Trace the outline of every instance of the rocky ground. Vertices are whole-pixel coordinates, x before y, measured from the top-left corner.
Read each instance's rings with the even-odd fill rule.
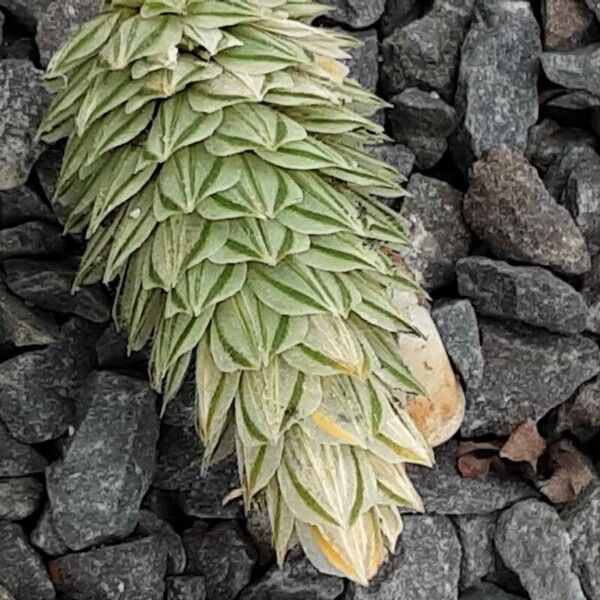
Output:
[[[63,236],[49,204],[62,150],[34,142],[35,129],[50,98],[42,86],[42,67],[75,25],[95,13],[95,0],[0,0],[3,40],[0,51],[0,371],[0,600],[204,600],[336,600],[512,600],[600,600],[600,486],[598,482],[600,415],[600,155],[600,0],[331,0],[333,21],[356,32],[365,44],[355,53],[352,69],[363,84],[388,99],[392,107],[382,116],[394,141],[378,151],[406,174],[412,197],[395,205],[408,222],[416,245],[405,258],[433,299],[433,314],[467,395],[467,413],[459,435],[437,450],[438,464],[433,471],[411,470],[427,507],[426,515],[409,515],[397,554],[367,590],[317,573],[303,557],[293,552],[282,572],[273,566],[266,524],[255,514],[245,521],[239,504],[221,505],[221,499],[235,484],[235,463],[229,459],[203,480],[198,476],[201,450],[190,424],[191,386],[185,387],[159,424],[151,392],[144,379],[144,355],[125,357],[123,340],[110,325],[110,293],[98,286],[69,295],[80,244]]]

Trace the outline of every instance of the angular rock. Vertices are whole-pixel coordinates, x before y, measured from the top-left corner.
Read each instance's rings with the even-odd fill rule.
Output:
[[[34,477],[22,477],[20,478],[0,479],[0,520],[12,521],[16,521],[24,519],[30,516],[38,509],[41,504],[44,491],[43,485],[39,480]]]
[[[600,156],[594,153],[589,159],[576,165],[569,175],[562,197],[562,201],[572,215],[587,243],[590,252],[593,256],[600,253]]]
[[[166,570],[166,553],[156,538],[150,536],[123,544],[95,549],[90,551],[67,555],[50,562],[49,570],[57,590],[71,600],[163,600],[165,586],[163,580]]]
[[[145,536],[152,535],[159,539],[162,546],[167,551],[167,574],[174,575],[180,574],[184,571],[186,564],[186,556],[182,541],[171,525],[150,511],[142,510],[140,513],[139,522],[136,529],[136,534]]]
[[[272,531],[265,497],[262,495],[253,499],[252,505],[250,510],[246,516],[246,530],[258,554],[258,566],[263,567],[273,565],[277,559],[272,544]]]
[[[35,527],[31,533],[30,538],[31,543],[45,554],[53,557],[65,555],[69,552],[69,549],[56,530],[53,523],[50,504],[47,502]]]
[[[403,258],[416,277],[420,284],[429,291],[450,284],[454,279],[454,268],[457,261],[468,254],[471,242],[471,235],[462,217],[462,194],[450,185],[440,180],[415,173],[411,178],[407,188],[412,196],[404,200],[400,213],[408,223],[408,231],[413,245],[403,253]]]
[[[577,90],[584,90],[596,95],[600,95],[600,43],[588,46],[567,52],[548,52],[543,54],[541,60],[544,72],[547,78],[554,83],[567,88]]]
[[[526,155],[529,161],[537,168],[544,171],[560,158],[566,148],[572,145],[586,145],[594,149],[599,149],[598,137],[589,131],[575,127],[563,127],[551,119],[545,119],[539,124],[530,129]]]
[[[185,531],[183,535],[183,541],[188,559],[186,574],[204,575],[207,595],[207,600],[234,600],[242,589],[248,584],[257,559],[255,550],[235,522],[224,522],[211,528],[205,523],[197,521],[192,528]]]
[[[34,139],[38,127],[49,101],[50,97],[43,85],[43,72],[35,68],[33,64],[27,60],[8,59],[0,61],[0,190],[5,190],[22,185],[27,181],[31,169],[44,147]]]
[[[57,438],[64,434],[73,422],[73,407],[72,400],[75,391],[91,370],[95,359],[94,348],[96,341],[96,327],[74,318],[63,326],[60,333],[62,340],[44,349],[21,354],[0,364],[0,417],[13,437],[25,443],[38,443]]]
[[[110,305],[101,286],[85,286],[73,295],[72,287],[76,272],[75,266],[69,261],[65,261],[22,259],[13,259],[5,262],[4,266],[7,274],[7,284],[13,293],[27,301],[42,308],[59,312],[76,314],[93,322],[100,323],[108,321],[111,315]]]
[[[456,81],[456,75],[462,42],[470,24],[474,0],[437,0],[432,10],[421,19],[397,30],[383,41],[382,48],[383,61],[381,71],[383,87],[386,97],[390,97],[409,87],[414,87],[427,91],[436,91],[446,102],[453,103]]]
[[[360,45],[349,50],[351,57],[347,62],[350,69],[349,77],[355,79],[366,89],[376,94],[379,76],[379,44],[376,30],[366,30],[368,31],[354,33],[354,37],[360,42]]]
[[[541,50],[540,31],[529,1],[499,0],[479,0],[473,25],[463,43],[456,98],[456,107],[459,115],[464,116],[464,121],[451,143],[451,148],[456,162],[465,172],[472,163],[483,156],[486,150],[499,145],[524,150],[527,144],[528,129],[538,120],[538,94],[537,83]]]
[[[18,257],[59,254],[65,252],[67,246],[60,227],[56,225],[39,221],[32,221],[14,227],[0,230],[0,261],[7,259]]]
[[[155,446],[158,435],[158,424],[155,395],[146,383],[116,374],[101,372],[91,376],[81,391],[80,403],[85,409],[85,415],[74,436],[64,460],[52,465],[47,473],[47,484],[53,524],[69,548],[78,550],[110,540],[124,538],[132,532],[138,523],[141,501],[150,484],[155,465]]]
[[[37,26],[36,43],[39,49],[42,66],[46,67],[53,55],[68,38],[84,23],[98,14],[100,7],[98,0],[56,0],[50,2],[39,21]]]
[[[461,589],[467,589],[477,584],[485,577],[493,571],[495,560],[493,544],[497,515],[494,513],[485,515],[468,515],[454,517],[462,549],[462,555],[460,585]]]
[[[502,589],[490,583],[482,583],[466,591],[461,595],[459,600],[521,600],[522,597],[507,593]]]
[[[106,328],[106,329],[98,341],[96,348],[99,366],[105,368],[136,368],[141,366],[145,368],[149,358],[149,349],[145,348],[139,352],[128,353],[127,333],[124,331],[117,331],[113,323]]]
[[[55,600],[55,591],[51,581],[40,557],[29,545],[21,525],[0,522],[0,585],[4,586],[17,600]]]
[[[584,111],[590,109],[597,109],[600,105],[600,98],[586,91],[569,91],[553,90],[549,92],[552,96],[545,98],[540,94],[540,101],[545,109],[555,109],[551,111],[559,117],[563,114],[567,117],[567,111]]]
[[[472,387],[480,385],[483,375],[484,361],[481,348],[477,318],[471,302],[465,300],[452,300],[437,304],[431,312],[450,358],[461,375],[465,384]]]
[[[462,478],[456,467],[457,461],[457,442],[451,441],[436,450],[436,464],[433,469],[418,467],[409,467],[409,474],[423,500],[426,512],[451,515],[484,515],[504,508],[520,500],[537,496],[537,491],[522,479],[508,474],[501,476],[491,471],[485,478],[479,480]]]
[[[37,22],[42,15],[47,6],[51,0],[0,0],[0,7],[12,14],[23,24],[29,28],[34,29]]]
[[[590,145],[583,142],[574,142],[565,146],[560,154],[549,167],[543,179],[544,184],[550,193],[557,201],[561,202],[568,182],[572,173],[576,170],[580,172],[587,167],[593,170],[599,158],[594,149]]]
[[[595,599],[600,597],[600,487],[597,483],[590,487],[589,491],[561,514],[571,541],[571,553],[574,569],[579,578],[584,591],[588,598]]]
[[[18,298],[12,295],[3,284],[0,284],[0,348],[7,346],[23,347],[32,346],[42,346],[57,342],[59,338],[58,327],[50,316],[28,307]]]
[[[376,23],[383,14],[386,0],[324,0],[323,4],[334,7],[334,10],[328,13],[328,17],[348,26],[355,29],[363,29]]]
[[[321,574],[317,570],[303,554],[300,549],[296,548],[288,556],[281,570],[275,565],[260,579],[245,589],[239,600],[334,600],[340,596],[344,590],[343,580],[339,578]]]
[[[415,156],[413,152],[405,146],[401,144],[391,143],[385,143],[373,147],[373,154],[381,160],[396,168],[404,177],[408,178],[412,172],[415,161]]]
[[[546,50],[571,50],[585,42],[587,33],[594,20],[594,14],[586,5],[584,0],[545,0],[542,4],[543,13],[544,45]]]
[[[582,289],[582,293],[588,305],[588,330],[596,333],[600,333],[600,254],[593,258],[591,269],[584,279],[584,284]]]
[[[600,380],[596,380],[581,387],[574,398],[560,406],[558,410],[556,428],[557,432],[563,432],[568,431],[577,437],[581,442],[587,442],[600,432]]]
[[[395,29],[404,27],[422,16],[424,8],[424,3],[419,0],[386,0],[385,10],[380,22],[380,30],[383,37],[389,36]]]
[[[467,409],[461,431],[464,436],[469,437],[491,434],[502,436],[509,435],[513,428],[529,419],[538,420],[555,407],[567,400],[581,384],[593,378],[600,370],[600,350],[593,340],[580,336],[567,337],[520,325],[481,320],[480,326],[485,364],[484,377],[480,387],[467,390]]]
[[[453,107],[444,102],[436,93],[428,93],[415,88],[410,88],[390,99],[395,108],[388,111],[388,117],[393,139],[407,147],[415,153],[417,169],[425,170],[431,168],[441,159],[448,147],[447,139],[456,127],[458,122],[456,112]]]
[[[153,485],[161,489],[171,491],[178,506],[187,515],[200,518],[235,518],[241,516],[242,509],[240,501],[232,501],[223,506],[222,500],[239,485],[236,459],[233,455],[211,467],[206,476],[201,477],[201,468],[203,449],[194,428],[186,428],[162,426],[157,453],[157,461]]]
[[[455,530],[449,518],[443,516],[424,515],[404,517],[404,533],[400,538],[398,554],[392,556],[368,587],[360,587],[351,583],[346,594],[347,600],[371,600],[396,599],[425,600],[455,600],[458,594],[461,554],[461,547]]]
[[[43,472],[48,465],[47,459],[36,449],[31,446],[22,443],[14,439],[10,436],[6,427],[0,421],[0,477],[19,477]]]
[[[582,332],[586,328],[587,308],[584,297],[570,285],[557,277],[547,270],[539,267],[516,267],[504,262],[482,257],[474,256],[459,260],[456,268],[459,294],[470,298],[479,314],[518,321],[564,334],[574,334]]]
[[[206,594],[205,581],[204,577],[198,576],[178,576],[176,577],[168,577],[166,581],[166,600],[206,600]]]
[[[527,500],[507,509],[499,518],[495,535],[495,545],[505,564],[518,575],[521,582],[532,600],[586,600],[579,582],[572,570],[572,562],[570,552],[571,539],[566,527],[555,510],[549,505],[536,500]]]
[[[64,154],[64,149],[62,145],[53,145],[42,154],[36,163],[34,169],[47,200],[50,201],[53,199],[56,185],[59,175]],[[55,212],[58,212],[56,205],[54,208]]]
[[[194,423],[194,414],[196,399],[196,387],[195,374],[188,373],[180,389],[173,399],[168,404],[163,416],[162,423],[171,427],[188,428],[192,427]]]
[[[33,220],[55,221],[51,210],[30,188],[23,186],[8,190],[0,191],[0,229],[14,227]]]
[[[566,274],[581,274],[590,270],[590,257],[584,239],[567,210],[556,203],[547,191],[536,170],[530,166],[520,152],[501,147],[490,150],[485,158],[474,165],[471,174],[471,185],[464,202],[464,214],[467,221],[480,238],[488,244],[494,254],[500,258],[545,266]]]

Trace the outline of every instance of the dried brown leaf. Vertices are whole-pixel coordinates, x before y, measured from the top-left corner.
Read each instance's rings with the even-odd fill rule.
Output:
[[[513,462],[526,462],[535,470],[537,467],[537,462],[546,450],[547,444],[546,440],[539,435],[536,422],[532,420],[528,420],[515,429],[506,443],[500,451],[500,457],[507,459]]]

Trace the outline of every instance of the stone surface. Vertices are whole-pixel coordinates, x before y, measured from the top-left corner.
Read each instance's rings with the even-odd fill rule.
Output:
[[[113,323],[105,329],[98,342],[96,349],[99,367],[120,368],[126,367],[129,368],[135,368],[140,367],[145,369],[148,361],[150,352],[148,347],[139,352],[128,353],[127,345],[127,333],[124,331],[117,331]]]
[[[484,515],[467,515],[454,517],[462,549],[462,555],[460,585],[461,589],[467,589],[477,584],[484,578],[493,571],[495,561],[493,543],[497,515],[493,513]]]
[[[69,549],[56,530],[53,523],[50,504],[47,503],[42,512],[30,536],[30,540],[33,545],[47,555],[52,557],[61,556],[69,553]]]
[[[183,541],[188,561],[186,569],[186,573],[205,576],[205,581],[208,600],[234,600],[242,589],[249,583],[253,569],[257,559],[255,550],[235,522],[224,522],[211,528],[205,523],[197,521],[192,528],[185,531],[183,535]]]
[[[436,165],[445,153],[448,146],[447,139],[456,127],[458,122],[455,109],[442,100],[436,93],[430,93],[414,88],[410,88],[391,98],[394,108],[388,111],[388,120],[394,140],[406,146],[415,154],[415,165],[423,171]]]
[[[40,557],[29,545],[21,525],[0,522],[0,585],[4,586],[17,600],[54,600],[55,592],[51,581]]]
[[[41,504],[44,491],[43,485],[36,477],[22,477],[20,478],[0,479],[0,520],[13,521],[18,521],[27,518],[37,510]]]
[[[4,285],[0,283],[0,348],[8,346],[14,346],[18,348],[30,346],[42,346],[54,343],[59,339],[58,327],[51,316],[28,307],[18,298],[10,293]]]
[[[588,305],[588,329],[595,333],[600,333],[600,255],[597,255],[592,262],[592,268],[585,278],[582,293]]]
[[[408,396],[405,408],[415,424],[432,447],[436,447],[449,439],[458,431],[464,415],[465,405],[465,396],[451,365],[441,339],[428,309],[419,303],[419,299],[416,294],[406,293],[394,294],[394,301],[400,311],[422,335],[402,334],[398,336],[398,349],[407,367],[416,379],[422,383],[427,394]]]
[[[594,148],[584,142],[574,142],[566,145],[549,167],[543,178],[544,184],[550,193],[557,201],[561,202],[572,173],[575,171],[582,173],[584,169],[588,167],[593,171],[599,158],[594,149]],[[572,198],[576,201],[576,187]]]
[[[555,202],[548,192],[535,169],[529,165],[520,152],[501,147],[489,151],[485,159],[476,163],[472,170],[470,188],[464,200],[464,214],[467,221],[480,238],[488,244],[495,255],[504,259],[537,264],[568,274],[581,274],[590,270],[590,256],[583,237],[567,210]]]
[[[26,186],[22,186],[13,189],[0,191],[0,229],[10,228],[34,220],[54,221],[54,218],[50,209],[39,197],[33,190]]]
[[[541,60],[544,72],[547,78],[554,83],[570,89],[584,90],[596,95],[600,95],[600,44],[595,44],[567,52],[548,52],[543,54]]]
[[[235,456],[231,456],[225,460],[211,467],[205,477],[201,477],[202,447],[194,428],[186,428],[163,426],[158,446],[156,468],[153,485],[161,489],[171,491],[180,509],[187,515],[202,518],[233,518],[241,515],[241,504],[237,501],[232,501],[223,506],[222,500],[234,489],[239,486],[237,467]]]
[[[166,581],[166,600],[206,600],[206,594],[205,581],[204,577],[198,576],[178,576],[176,577],[168,577]]]
[[[75,294],[71,292],[77,268],[69,261],[63,261],[31,259],[13,259],[5,262],[5,269],[7,273],[7,284],[13,293],[38,307],[59,312],[75,314],[97,323],[107,322],[110,318],[110,305],[101,286],[85,286]]]
[[[334,10],[328,13],[328,17],[356,29],[363,29],[372,25],[380,18],[384,10],[386,0],[324,0],[323,4],[334,7]]]
[[[149,486],[154,468],[155,446],[158,434],[158,422],[155,403],[157,398],[145,382],[106,372],[91,375],[80,393],[79,404],[85,408],[85,415],[79,425],[63,461],[53,464],[47,472],[47,483],[53,524],[69,548],[78,550],[113,539],[125,538],[137,525],[141,501]]]
[[[584,592],[588,598],[594,600],[600,597],[600,487],[597,483],[589,487],[589,491],[561,514],[571,541],[571,553],[574,569],[579,578]]]
[[[485,366],[483,382],[479,387],[467,390],[467,409],[461,431],[467,437],[487,434],[508,435],[513,428],[529,419],[538,420],[555,407],[567,400],[581,384],[593,378],[600,370],[600,352],[596,343],[591,339],[581,336],[567,337],[520,325],[481,320],[480,325]]]
[[[424,3],[420,0],[386,0],[385,11],[380,21],[380,29],[383,36],[387,37],[397,28],[402,28],[414,21],[422,15],[424,8]]]
[[[558,432],[569,431],[583,442],[589,442],[600,430],[600,380],[596,380],[581,387],[574,398],[563,404],[559,408],[557,418],[556,428]]]
[[[499,517],[495,537],[495,545],[505,564],[518,575],[521,582],[532,600],[586,600],[579,582],[572,570],[572,562],[570,552],[571,539],[565,525],[552,507],[536,500],[526,500],[508,509]]]
[[[0,7],[12,14],[25,25],[31,29],[33,29],[51,0],[0,0]]]
[[[34,163],[42,151],[43,145],[34,140],[37,129],[50,98],[43,85],[43,73],[27,60],[8,59],[0,61],[0,189],[4,190],[16,187],[25,183]]]
[[[36,41],[40,54],[42,66],[46,67],[52,56],[60,47],[75,31],[78,27],[98,14],[101,3],[97,0],[56,0],[50,2],[39,20],[37,28]]]
[[[449,356],[466,384],[472,387],[480,385],[483,375],[484,361],[480,342],[477,318],[471,302],[464,300],[451,300],[437,304],[432,311],[432,315]]]
[[[422,498],[427,512],[432,513],[452,515],[484,515],[503,508],[523,499],[537,496],[537,491],[522,479],[508,475],[501,476],[491,472],[484,478],[479,480],[462,478],[456,467],[457,442],[451,441],[436,450],[436,464],[433,469],[409,466],[409,474]]]
[[[457,163],[464,171],[487,150],[495,146],[504,145],[517,149],[524,150],[527,144],[528,129],[537,122],[538,114],[538,98],[537,81],[541,48],[539,27],[529,2],[509,0],[485,0],[478,3],[473,24],[463,44],[455,107],[464,120],[451,144],[453,155]]]
[[[585,41],[587,33],[594,20],[594,14],[586,5],[584,0],[546,0],[542,3],[543,13],[544,47],[548,50],[567,50],[574,49]]]
[[[408,178],[412,172],[415,161],[415,156],[413,152],[404,145],[395,143],[385,143],[373,147],[373,154],[383,161],[394,167],[403,175]]]
[[[4,586],[0,585],[0,600],[15,600],[14,596],[7,590]],[[1,38],[0,41],[1,43]]]
[[[19,477],[43,472],[48,465],[48,461],[38,450],[31,446],[22,443],[11,437],[6,427],[0,421],[0,477]]]
[[[9,228],[0,230],[0,261],[11,258],[41,255],[48,255],[64,253],[68,249],[62,234],[62,230],[58,225],[37,221],[32,221]]]
[[[180,574],[184,571],[186,564],[186,556],[182,541],[179,536],[170,524],[163,520],[153,513],[147,510],[141,510],[139,520],[135,533],[143,536],[153,535],[160,541],[161,545],[167,552],[167,573],[171,575],[176,575]]]
[[[350,583],[346,596],[347,600],[372,600],[397,599],[424,600],[455,600],[458,595],[461,553],[461,547],[455,530],[449,518],[442,516],[424,515],[405,517],[404,522],[404,531],[400,540],[398,553],[392,556],[368,587],[360,587]]]
[[[0,417],[14,438],[27,443],[37,443],[57,438],[64,434],[73,421],[73,407],[72,400],[75,391],[90,371],[95,360],[94,351],[96,340],[96,327],[77,319],[72,319],[61,328],[60,341],[44,349],[25,353],[0,363]]]
[[[49,565],[49,570],[57,590],[61,592],[70,600],[162,600],[165,588],[163,579],[166,571],[166,555],[156,538],[150,536],[123,544],[105,547],[75,554],[70,554],[52,561]]]
[[[288,556],[281,570],[275,565],[269,569],[263,577],[246,588],[241,595],[240,600],[336,600],[344,591],[343,579],[319,573],[316,569],[303,554],[300,549],[296,547]]]
[[[598,137],[589,131],[576,127],[564,127],[550,119],[545,119],[530,129],[526,155],[529,161],[540,170],[545,171],[562,155],[565,149],[573,145],[586,145],[592,148],[599,149]]]
[[[471,299],[476,310],[479,314],[524,322],[531,325],[566,334],[580,333],[586,328],[587,308],[584,297],[570,285],[557,277],[547,270],[539,267],[516,267],[504,262],[482,257],[472,256],[459,261],[456,268],[459,293]]]
[[[379,63],[378,59],[379,51],[379,44],[376,30],[366,30],[368,31],[354,33],[354,37],[361,43],[358,47],[350,49],[348,53],[353,57],[346,62],[350,68],[349,76],[357,81],[365,88],[374,93],[376,93],[379,77]]]
[[[411,195],[404,200],[400,213],[408,223],[407,231],[410,236],[412,245],[403,254],[404,260],[422,286],[431,290],[450,284],[454,279],[454,270],[457,260],[467,255],[471,244],[471,235],[463,219],[461,210],[463,194],[445,182],[416,173],[410,179],[407,189]]]
[[[470,24],[474,0],[437,0],[432,10],[422,18],[398,29],[383,41],[381,49],[383,57],[381,72],[384,94],[390,97],[409,87],[414,87],[427,91],[435,91],[446,101],[452,103],[456,84],[456,75],[462,42]]]
[[[459,600],[519,600],[523,597],[510,594],[493,584],[487,583],[482,583],[466,591],[461,595]]]
[[[572,215],[582,233],[592,256],[600,253],[600,157],[596,153],[592,153],[587,160],[579,162],[570,173],[563,192],[562,201]]]
[[[596,15],[597,18],[600,19],[600,0],[585,0],[589,8],[593,10]]]

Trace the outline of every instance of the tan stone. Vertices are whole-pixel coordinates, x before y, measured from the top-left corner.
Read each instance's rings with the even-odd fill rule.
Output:
[[[465,396],[458,379],[454,372],[428,307],[421,304],[415,294],[402,293],[395,296],[395,301],[409,319],[423,334],[423,338],[413,335],[401,335],[399,340],[400,352],[405,363],[427,391],[427,396],[410,397],[407,406],[408,411],[418,427],[432,447],[439,446],[453,436],[459,429],[463,419],[465,410]]]
[[[594,14],[586,5],[584,0],[544,0],[543,7],[543,13],[546,50],[572,50],[582,44],[594,19]]]

